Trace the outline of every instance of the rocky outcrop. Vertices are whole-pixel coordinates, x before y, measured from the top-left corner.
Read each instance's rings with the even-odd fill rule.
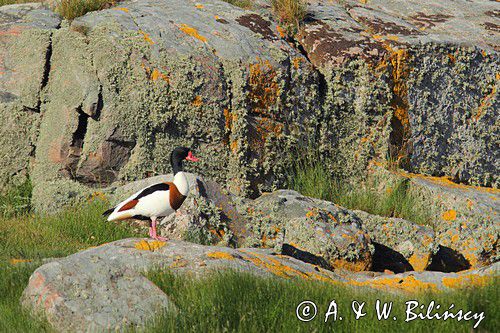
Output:
[[[2,129],[0,182],[12,181],[29,174],[34,184],[34,204],[40,210],[51,210],[114,183],[167,172],[169,150],[180,144],[193,146],[204,162],[192,170],[218,182],[232,193],[252,197],[283,185],[291,157],[280,154],[311,140],[332,172],[344,179],[362,175],[372,158],[396,160],[409,171],[451,176],[455,181],[497,187],[498,155],[495,145],[498,73],[498,20],[493,3],[485,0],[464,1],[448,7],[443,1],[371,1],[365,4],[354,1],[310,3],[308,17],[295,40],[287,40],[264,2],[256,2],[253,12],[216,0],[202,2],[133,0],[122,2],[116,7],[92,13],[68,22],[37,4],[3,6],[0,10],[3,69],[0,79]]]
[[[294,278],[338,284],[342,283],[350,285],[405,292],[424,292],[485,285],[498,275],[498,265],[474,271],[447,274],[436,272],[410,273],[386,275],[375,273],[370,276],[364,273],[353,274],[346,271],[332,272],[287,256],[273,254],[272,250],[258,249],[232,249],[224,247],[205,246],[179,241],[160,242],[141,239],[126,239],[86,250],[41,266],[32,275],[22,298],[24,306],[48,321],[56,331],[98,331],[121,330],[144,326],[162,311],[175,311],[175,305],[165,293],[151,283],[144,275],[149,272],[167,269],[177,274],[186,274],[204,277],[211,272],[228,269],[252,273],[261,276],[273,276],[281,278]]]
[[[424,271],[431,263],[432,256],[438,252],[438,245],[435,241],[435,235],[433,229],[427,226],[421,226],[409,221],[399,218],[390,218],[372,215],[362,211],[353,211],[362,221],[362,228],[369,236],[375,245],[377,255],[374,259],[373,269],[383,271],[386,269],[396,272],[413,271]]]
[[[253,201],[247,203],[244,208],[244,214],[248,219],[247,225],[251,235],[246,240],[247,246],[275,248],[280,249],[284,253],[309,261],[318,258],[314,262],[329,268],[343,268],[355,271],[362,271],[371,269],[373,249],[370,239],[361,228],[361,220],[352,212],[329,202],[302,196],[298,192],[287,190],[281,190],[269,194],[265,194]]]
[[[372,166],[371,174],[379,178],[379,182],[390,184],[402,178],[409,179],[407,187],[410,195],[418,199],[423,208],[427,210],[431,217],[430,223],[434,229],[435,237],[435,243],[439,245],[438,257],[445,253],[452,262],[438,264],[443,258],[434,260],[434,269],[446,271],[455,265],[461,269],[474,268],[493,263],[499,260],[498,247],[498,241],[500,233],[500,221],[497,215],[500,213],[497,202],[500,198],[500,192],[495,189],[483,188],[458,184],[445,177],[430,177],[404,172],[390,172],[377,166]]]

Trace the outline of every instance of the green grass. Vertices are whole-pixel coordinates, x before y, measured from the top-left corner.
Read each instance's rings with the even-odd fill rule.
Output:
[[[251,9],[253,6],[253,2],[250,0],[222,0],[224,1],[238,7],[245,9]]]
[[[256,277],[245,273],[225,272],[200,279],[181,277],[166,273],[158,273],[150,274],[150,279],[170,296],[179,309],[179,315],[167,314],[157,321],[148,332],[338,332],[470,332],[474,322],[440,321],[424,321],[416,320],[405,324],[405,301],[415,299],[424,304],[434,300],[447,310],[451,303],[455,303],[455,308],[476,311],[485,311],[485,318],[478,327],[485,331],[498,331],[500,320],[498,313],[500,309],[499,280],[487,287],[446,293],[426,294],[418,296],[401,296],[352,287],[315,282]],[[314,301],[318,307],[318,317],[310,322],[304,323],[296,319],[295,311],[298,304],[304,300]],[[385,302],[393,301],[394,314],[399,320],[378,321],[375,316],[375,304],[377,298]],[[342,321],[324,323],[326,310],[332,299],[336,300]],[[350,307],[352,300],[365,301],[366,316],[356,321]]]
[[[26,179],[24,182],[16,186],[10,188],[2,195],[0,195],[0,217],[9,218],[23,215],[31,211],[31,201],[32,185],[29,179]]]
[[[292,36],[296,33],[300,25],[306,16],[307,12],[307,3],[303,0],[271,0],[272,7],[277,19],[280,24],[284,26],[288,34]]]
[[[408,188],[408,180],[402,179],[394,184],[382,184],[373,179],[366,179],[365,182],[353,185],[334,178],[323,162],[320,155],[310,148],[309,150],[296,152],[296,158],[293,166],[288,172],[288,187],[297,191],[304,195],[330,201],[352,210],[362,210],[375,215],[403,218],[422,225],[433,225],[433,216],[431,210],[423,206],[421,198],[414,196]]]
[[[61,0],[57,7],[55,9],[56,12],[66,19],[71,20],[84,15],[89,12],[95,11],[111,7],[121,0]],[[46,2],[42,0],[0,0],[0,6],[12,4],[16,4],[34,2]]]

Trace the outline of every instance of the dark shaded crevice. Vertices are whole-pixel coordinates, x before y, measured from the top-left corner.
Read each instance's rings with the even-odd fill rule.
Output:
[[[289,244],[284,243],[282,247],[282,251],[281,254],[286,255],[307,263],[319,266],[321,268],[333,271],[333,269],[328,263],[325,259],[315,255],[309,252],[301,250]]]
[[[439,249],[437,253],[432,256],[432,261],[427,270],[430,271],[436,271],[448,273],[453,272],[457,272],[469,269],[471,266],[468,260],[460,253],[450,248],[445,246],[439,245]]]
[[[401,273],[414,270],[411,264],[406,260],[402,254],[386,246],[379,243],[373,242],[375,250],[373,257],[372,271],[380,272],[384,272],[385,270],[389,270],[395,273]]]

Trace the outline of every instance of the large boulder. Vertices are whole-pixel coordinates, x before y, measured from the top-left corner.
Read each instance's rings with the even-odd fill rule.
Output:
[[[302,258],[307,257],[312,258],[316,257],[316,262],[331,268],[343,268],[355,271],[363,271],[371,268],[373,248],[369,237],[361,228],[361,220],[352,212],[329,202],[302,196],[298,192],[289,190],[281,190],[265,194],[253,201],[248,201],[242,213],[248,218],[247,226],[251,235],[245,239],[248,246],[275,248],[280,250],[284,253]]]
[[[248,249],[237,250],[221,247],[205,246],[179,241],[160,242],[141,239],[126,239],[86,250],[62,259],[55,260],[38,268],[31,277],[28,285],[23,294],[22,303],[35,314],[45,319],[58,331],[90,331],[94,332],[111,331],[122,331],[136,327],[142,327],[165,311],[175,311],[175,306],[166,294],[145,277],[145,273],[165,269],[182,274],[189,274],[202,277],[211,272],[223,269],[230,269],[248,272],[263,276],[278,276],[284,278],[297,277],[319,281],[344,281],[346,280],[331,272],[291,258],[273,255],[270,250]]]

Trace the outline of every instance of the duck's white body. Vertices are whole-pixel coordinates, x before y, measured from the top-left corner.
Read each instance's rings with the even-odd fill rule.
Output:
[[[182,202],[189,193],[189,184],[185,173],[181,171],[174,176],[173,182],[160,183],[152,185],[142,189],[117,205],[109,216],[107,220],[112,221],[120,220],[137,217],[156,218],[162,216],[167,216],[175,212],[179,207]],[[146,192],[146,195],[141,195]]]

